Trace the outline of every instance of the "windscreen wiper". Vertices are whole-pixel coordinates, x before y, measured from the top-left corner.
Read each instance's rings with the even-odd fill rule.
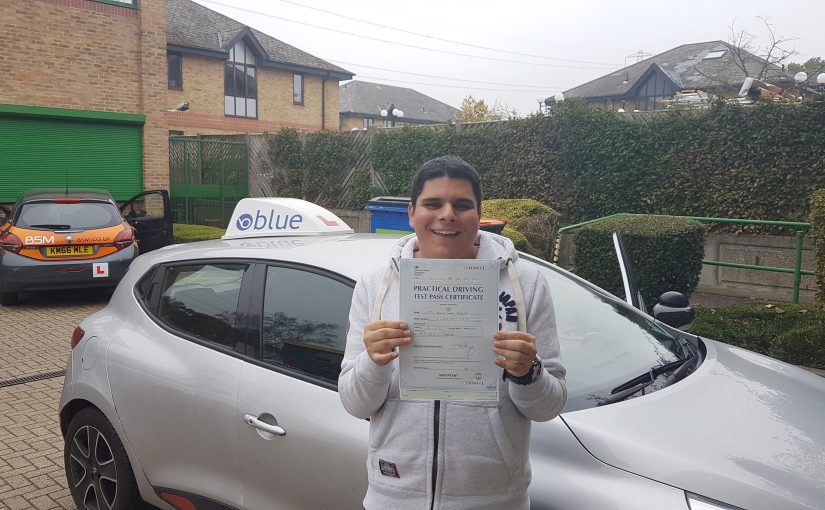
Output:
[[[684,373],[687,369],[681,370],[688,365],[690,361],[694,359],[695,355],[684,358],[666,364],[653,367],[647,372],[636,377],[616,387],[611,391],[611,395],[596,404],[598,406],[614,403],[625,399],[653,384],[660,375],[673,371],[675,371],[667,381],[671,381],[671,379],[677,372]]]
[[[54,230],[68,230],[72,227],[70,225],[60,224],[36,224],[34,225],[30,225],[31,228],[40,228]]]

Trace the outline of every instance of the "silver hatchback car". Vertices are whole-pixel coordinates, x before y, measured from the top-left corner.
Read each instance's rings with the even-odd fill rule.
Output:
[[[60,422],[65,441],[66,474],[75,503],[82,509],[129,509],[145,502],[164,509],[360,509],[366,489],[367,422],[348,416],[339,402],[336,385],[344,348],[348,310],[354,282],[364,270],[385,260],[398,235],[354,234],[336,216],[312,204],[286,199],[246,199],[239,204],[225,239],[164,248],[136,259],[106,307],[83,321],[74,333],[60,406]],[[523,256],[544,274],[555,297],[558,332],[567,369],[568,402],[562,414],[550,422],[533,424],[531,502],[534,509],[730,510],[825,509],[825,379],[759,354],[688,334],[658,321],[578,277],[538,259]]]

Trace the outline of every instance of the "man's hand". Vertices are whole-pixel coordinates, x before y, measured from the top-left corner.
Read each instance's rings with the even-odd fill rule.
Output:
[[[406,323],[399,321],[389,321],[381,320],[366,324],[364,330],[364,336],[363,340],[368,354],[374,363],[381,365],[385,365],[394,359],[398,357],[398,352],[394,349],[399,346],[411,343],[411,331]]]
[[[499,356],[495,361],[495,365],[506,369],[508,373],[514,377],[521,377],[525,375],[530,371],[533,360],[536,359],[537,351],[535,337],[527,333],[518,331],[500,331],[494,334],[493,352]]]

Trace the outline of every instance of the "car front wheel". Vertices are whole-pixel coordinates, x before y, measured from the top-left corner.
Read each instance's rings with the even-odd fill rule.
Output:
[[[66,435],[64,449],[64,461],[69,488],[78,510],[124,510],[140,508],[141,503],[133,472],[123,445],[111,424],[98,409],[86,408],[77,413],[71,421]]]

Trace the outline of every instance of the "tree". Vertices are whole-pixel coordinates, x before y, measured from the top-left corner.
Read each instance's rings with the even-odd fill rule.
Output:
[[[796,63],[789,63],[787,67],[788,70],[791,74],[795,74],[799,72],[805,72],[808,76],[808,84],[815,86],[816,84],[816,77],[821,73],[825,72],[825,60],[819,57],[812,57],[802,64]]]
[[[764,46],[757,44],[758,37],[741,27],[737,28],[734,20],[730,27],[729,43],[732,47],[732,51],[734,63],[746,76],[762,80],[770,80],[775,76],[777,68],[784,69],[790,58],[797,53],[785,46],[794,39],[777,34],[775,25],[770,22],[770,18],[759,17],[767,30],[768,36]],[[752,55],[761,57],[755,60]]]
[[[471,95],[469,95],[463,99],[458,117],[458,121],[464,123],[473,122],[496,121],[511,119],[518,117],[517,111],[498,101],[497,101],[490,107],[483,99],[477,100]]]

